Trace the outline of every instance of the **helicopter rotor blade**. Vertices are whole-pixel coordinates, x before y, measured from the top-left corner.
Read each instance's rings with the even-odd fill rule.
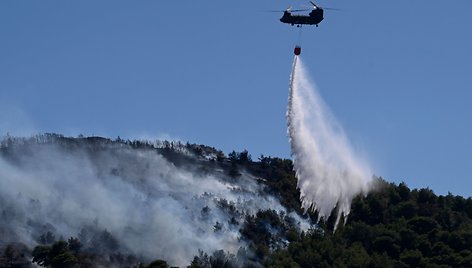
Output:
[[[317,6],[319,5],[317,5],[312,1],[309,2],[314,6],[315,9],[320,7]]]
[[[323,7],[323,9],[327,10],[336,11],[342,11],[342,9],[334,8],[327,7]]]
[[[284,11],[292,12],[296,12],[309,11],[312,9],[298,9],[294,10],[290,9],[285,9],[287,10],[266,10],[266,12],[286,12]]]
[[[325,10],[336,11],[342,11],[342,9],[327,7],[322,7],[317,5],[313,7],[310,6],[311,9],[316,9],[320,8]]]

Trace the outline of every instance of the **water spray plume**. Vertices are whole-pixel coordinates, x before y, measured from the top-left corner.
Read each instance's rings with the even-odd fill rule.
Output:
[[[365,194],[369,191],[372,173],[367,163],[355,154],[344,133],[343,129],[332,115],[314,86],[307,76],[304,66],[299,57],[295,55],[290,81],[287,115],[288,130],[298,185],[301,195],[302,206],[305,211],[310,209],[318,211],[320,219],[327,219],[335,208],[337,208],[337,214],[334,228],[336,228],[343,214],[346,218],[349,214],[352,199],[359,194]]]

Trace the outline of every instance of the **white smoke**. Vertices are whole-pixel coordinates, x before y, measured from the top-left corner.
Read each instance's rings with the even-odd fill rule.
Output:
[[[302,206],[305,210],[312,209],[318,211],[320,218],[327,219],[337,205],[338,212],[335,224],[336,228],[342,215],[348,216],[352,200],[356,195],[368,192],[372,173],[368,165],[355,154],[344,133],[343,129],[332,115],[306,73],[305,69],[299,57],[295,56],[290,82],[288,106],[287,111],[288,130],[296,174],[301,195]]]
[[[239,231],[246,215],[253,215],[261,209],[285,210],[277,199],[263,194],[262,189],[250,175],[244,174],[236,180],[227,177],[222,170],[214,169],[196,172],[191,166],[185,168],[177,167],[154,150],[139,150],[117,145],[90,153],[82,148],[60,148],[56,145],[41,144],[34,146],[27,146],[21,150],[9,149],[9,156],[0,158],[0,236],[4,242],[22,242],[30,246],[37,245],[38,230],[53,230],[57,237],[77,237],[83,226],[92,226],[96,229],[107,230],[119,241],[121,248],[131,253],[151,259],[162,258],[173,264],[183,266],[188,264],[200,249],[209,253],[222,249],[235,254],[243,244]],[[231,204],[233,214],[229,213],[223,204]],[[240,225],[231,224],[234,216]],[[218,231],[214,228],[219,222]]]

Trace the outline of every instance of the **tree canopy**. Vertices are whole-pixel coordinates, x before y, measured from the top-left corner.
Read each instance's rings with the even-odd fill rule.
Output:
[[[50,142],[69,149],[81,148],[91,153],[111,147],[122,146],[133,149],[154,150],[177,166],[193,164],[199,166],[198,170],[219,169],[236,181],[244,171],[251,174],[258,183],[263,185],[265,192],[277,198],[286,209],[311,223],[311,228],[303,231],[298,228],[296,220],[286,213],[274,210],[261,210],[252,215],[246,216],[241,223],[232,217],[231,225],[239,227],[240,239],[248,246],[233,254],[223,248],[215,252],[204,252],[196,247],[195,252],[200,252],[192,260],[188,260],[189,267],[410,267],[472,267],[472,199],[453,195],[436,195],[430,188],[410,189],[405,182],[397,184],[387,182],[380,178],[376,179],[378,188],[365,196],[357,196],[352,203],[351,212],[334,233],[332,219],[319,222],[316,212],[309,212],[305,214],[301,211],[300,196],[291,160],[264,156],[254,161],[248,151],[232,152],[227,156],[221,151],[209,146],[167,141],[132,141],[119,138],[115,140],[98,137],[85,137],[71,138],[56,134],[46,134],[28,138],[7,137],[0,142],[0,155],[15,159],[13,147],[20,147],[24,153]],[[92,267],[96,266],[147,267],[172,267],[166,260],[146,260],[123,249],[110,230],[96,230],[92,233],[83,228],[76,237],[64,240],[59,233],[51,231],[37,234],[37,245],[31,249],[20,243],[3,243],[0,236],[0,267],[31,267],[31,262],[44,267]],[[221,199],[219,205],[234,214],[233,203]],[[2,217],[8,217],[8,209],[0,201],[0,210]],[[222,232],[222,224],[218,221],[214,225],[214,232]],[[202,210],[202,218],[211,209],[207,207]]]

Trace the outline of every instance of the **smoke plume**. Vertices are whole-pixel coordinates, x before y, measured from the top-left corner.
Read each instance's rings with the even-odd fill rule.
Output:
[[[120,251],[152,259],[161,258],[179,266],[188,265],[199,249],[209,253],[221,249],[234,254],[244,245],[240,238],[239,228],[247,215],[253,215],[260,209],[285,210],[278,200],[264,193],[253,177],[244,173],[236,180],[229,177],[221,170],[194,165],[177,166],[165,158],[155,150],[143,149],[134,149],[124,145],[112,144],[100,147],[85,148],[81,145],[60,146],[48,143],[23,146],[4,145],[0,162],[0,243],[21,242],[32,247],[39,243],[38,237],[47,231],[66,238],[78,236],[86,245],[96,230],[107,230],[118,242]],[[99,253],[100,247],[93,249]]]
[[[304,67],[299,57],[295,55],[290,81],[288,104],[287,112],[288,130],[296,174],[301,195],[302,206],[306,212],[309,209],[318,211],[320,218],[328,219],[333,209],[337,208],[336,228],[342,215],[348,216],[352,200],[357,194],[366,193],[369,189],[369,184],[372,174],[368,165],[355,154],[344,133],[342,128],[330,112],[317,91],[313,83],[309,80]]]

